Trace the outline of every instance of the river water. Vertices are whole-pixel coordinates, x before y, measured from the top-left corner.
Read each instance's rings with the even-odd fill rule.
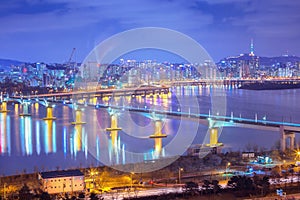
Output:
[[[29,108],[31,116],[19,116],[23,111],[22,107],[15,103],[10,103],[7,108],[11,111],[7,113],[0,113],[0,175],[20,174],[26,172],[40,171],[104,165],[123,164],[137,161],[157,159],[157,153],[154,147],[154,140],[148,137],[155,132],[154,119],[162,120],[162,132],[168,136],[162,139],[162,149],[159,155],[166,157],[184,153],[190,144],[202,144],[207,142],[207,126],[198,123],[195,119],[175,117],[168,117],[151,113],[137,113],[124,110],[113,110],[106,108],[95,108],[95,106],[82,106],[82,119],[86,124],[71,125],[71,122],[75,121],[74,110],[71,104],[57,103],[52,114],[58,119],[54,120],[42,120],[46,115],[46,107],[37,103],[32,103]],[[221,115],[271,121],[300,123],[300,106],[299,102],[300,96],[300,89],[263,91],[243,90],[232,88],[215,88],[192,86],[178,87],[172,88],[172,93],[160,95],[149,95],[145,97],[121,97],[97,99],[94,101],[100,104],[140,108],[178,112],[209,114],[214,115]],[[224,144],[222,151],[237,151],[252,150],[252,148],[269,149],[274,148],[279,139],[279,132],[268,131],[231,127],[223,127],[218,140]],[[111,126],[111,114],[117,117],[118,126],[123,129],[116,132],[109,132],[105,129]]]

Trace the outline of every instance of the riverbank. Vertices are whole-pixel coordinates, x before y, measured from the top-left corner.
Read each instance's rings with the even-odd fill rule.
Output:
[[[182,187],[189,182],[193,182],[201,187],[206,184],[213,186],[213,181],[216,181],[221,188],[226,186],[228,181],[232,176],[245,175],[249,176],[246,173],[250,165],[253,170],[251,177],[255,175],[262,176],[267,176],[277,178],[287,174],[281,174],[281,170],[290,171],[289,165],[289,161],[285,159],[285,165],[268,165],[252,165],[246,160],[242,158],[241,152],[230,152],[223,154],[215,154],[211,153],[204,158],[200,158],[196,156],[180,156],[175,162],[164,168],[156,171],[145,173],[130,173],[117,170],[109,167],[103,166],[84,168],[79,168],[84,174],[86,187],[87,191],[104,192],[103,188],[106,188],[105,192],[119,193],[119,192],[129,188],[135,188],[135,191],[151,189]],[[18,175],[1,177],[0,182],[0,194],[5,194],[8,196],[16,196],[25,183],[33,193],[38,194],[42,193],[41,183],[39,179],[38,172],[34,173],[28,174],[23,173]],[[278,164],[285,158],[291,157],[292,152],[283,154],[275,150],[270,152],[261,152],[256,155],[270,155]],[[206,197],[213,194],[217,200],[219,197],[224,199],[224,195],[229,198],[233,193],[227,192],[214,194],[211,190],[209,193],[204,192]],[[272,189],[274,194],[276,185]],[[203,196],[200,194],[199,198]],[[297,190],[292,192],[297,192]]]

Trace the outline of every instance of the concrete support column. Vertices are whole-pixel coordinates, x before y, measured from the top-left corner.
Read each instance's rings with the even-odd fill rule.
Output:
[[[281,151],[285,151],[287,148],[287,139],[289,139],[289,149],[294,150],[295,148],[295,133],[293,132],[284,130],[284,126],[280,126],[280,141]]]
[[[289,133],[290,145],[290,149],[293,150],[295,149],[295,133]]]
[[[116,114],[112,114],[111,117],[111,126],[110,128],[106,128],[106,131],[110,132],[110,135],[113,149],[116,150],[117,148],[118,131],[122,130],[122,128],[118,127],[117,115]]]
[[[20,104],[16,103],[14,105],[14,111],[17,115],[19,112],[19,105]]]
[[[0,113],[5,113],[10,111],[8,110],[7,109],[7,102],[6,101],[2,101]]]
[[[21,104],[22,106],[22,114],[21,112],[20,116],[31,116],[30,112],[29,114],[29,110],[28,106],[29,108],[29,103],[27,102],[25,102]]]
[[[57,118],[53,116],[53,107],[51,106],[47,106],[46,111],[46,117],[42,119],[45,120],[54,120]]]
[[[283,126],[280,126],[280,143],[281,151],[283,151],[283,153],[286,149],[286,137],[285,133],[284,128]]]
[[[80,109],[76,109],[75,112],[75,122],[70,123],[73,125],[77,125],[84,124],[87,122],[83,122],[82,119],[82,110]]]
[[[149,136],[149,138],[155,139],[154,140],[155,144],[154,145],[154,149],[155,153],[157,156],[161,156],[162,150],[162,138],[168,137],[167,136],[167,135],[162,133],[162,127],[163,125],[161,120],[155,120],[154,123],[155,127],[154,130],[154,134]]]
[[[210,138],[209,144],[206,145],[212,147],[222,146],[223,144],[218,142],[219,133],[217,132],[219,132],[219,128],[215,127],[211,128],[209,128]]]

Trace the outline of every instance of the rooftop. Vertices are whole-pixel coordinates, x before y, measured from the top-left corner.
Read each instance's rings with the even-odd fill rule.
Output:
[[[57,171],[45,172],[41,172],[40,174],[43,179],[51,178],[66,177],[79,176],[83,176],[84,174],[79,170],[66,170],[62,171]]]

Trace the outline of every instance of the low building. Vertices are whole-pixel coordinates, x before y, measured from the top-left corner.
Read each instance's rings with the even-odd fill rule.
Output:
[[[242,152],[242,159],[253,159],[255,157],[255,153],[253,152]]]
[[[73,192],[83,192],[85,188],[84,181],[84,174],[79,170],[67,170],[65,171],[61,171],[41,172],[39,175],[39,179],[41,179],[42,183],[43,191],[47,192],[50,194],[60,193]]]
[[[199,144],[194,144],[190,146],[187,150],[187,155],[192,156],[201,156],[199,157],[205,156],[210,153],[216,153],[215,150],[216,148],[209,147],[205,145]]]

